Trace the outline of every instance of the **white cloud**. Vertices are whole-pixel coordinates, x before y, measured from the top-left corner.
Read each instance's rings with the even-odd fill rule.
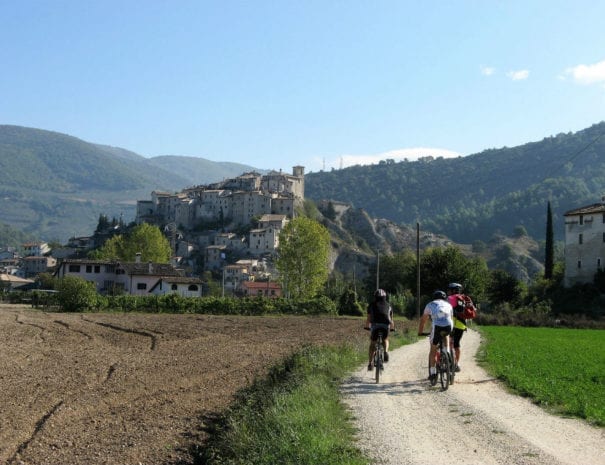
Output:
[[[507,75],[511,80],[515,81],[524,80],[528,78],[529,76],[529,70],[518,70],[514,71],[511,71],[507,73]]]
[[[565,75],[571,77],[576,83],[587,85],[598,83],[605,83],[605,60],[594,64],[588,65],[582,64],[565,70]]]
[[[482,75],[486,76],[490,76],[494,74],[495,72],[495,68],[491,67],[483,66],[480,67],[481,73]]]
[[[441,157],[446,158],[452,158],[460,156],[460,153],[445,149],[421,147],[413,148],[398,149],[378,154],[358,154],[360,155],[346,154],[335,159],[327,160],[315,157],[313,161],[310,165],[311,171],[338,169],[356,165],[366,165],[377,164],[381,161],[386,160],[393,160],[397,162],[407,159],[409,161],[415,161],[422,157],[431,156],[435,158]]]

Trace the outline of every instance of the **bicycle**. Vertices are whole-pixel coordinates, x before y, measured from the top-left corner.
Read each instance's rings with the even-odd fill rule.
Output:
[[[374,366],[375,374],[375,379],[376,383],[379,383],[381,374],[384,369],[384,359],[385,347],[383,337],[383,331],[377,331],[377,339],[375,343],[373,362]],[[371,331],[371,328],[363,328],[369,331]]]
[[[455,358],[449,348],[445,347],[444,342],[445,336],[448,334],[444,331],[441,331],[441,336],[436,355],[436,365],[437,376],[435,377],[430,377],[431,386],[435,386],[437,382],[437,378],[438,377],[442,388],[443,390],[447,390],[450,384],[454,384],[455,370]],[[422,333],[423,335],[430,336],[430,333]]]

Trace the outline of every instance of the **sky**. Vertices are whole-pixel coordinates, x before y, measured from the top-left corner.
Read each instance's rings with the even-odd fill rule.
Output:
[[[261,169],[291,170],[294,165],[303,165],[308,172],[424,156],[464,156],[492,148],[511,147],[562,133],[579,131],[605,119],[605,2],[595,0],[353,1],[325,0],[240,1],[144,0],[0,0],[0,123],[61,132],[89,142],[124,148],[143,156],[178,155],[241,163]]]

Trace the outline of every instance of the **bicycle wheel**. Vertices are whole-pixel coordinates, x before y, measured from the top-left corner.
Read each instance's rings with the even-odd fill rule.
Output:
[[[376,352],[375,361],[375,379],[376,383],[379,383],[381,371],[382,371],[383,357],[383,349],[381,345],[380,344],[377,348]]]
[[[448,354],[450,361],[450,385],[454,384],[456,369],[457,363],[456,365],[455,358],[451,350]]]
[[[440,383],[443,390],[447,390],[449,386],[450,376],[450,368],[449,359],[447,354],[441,353],[440,359],[438,367]]]

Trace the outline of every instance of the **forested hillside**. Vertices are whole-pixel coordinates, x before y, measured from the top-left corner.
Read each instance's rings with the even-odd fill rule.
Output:
[[[308,174],[305,183],[306,196],[317,201],[324,199],[338,200],[366,210],[373,218],[383,218],[405,225],[414,225],[418,220],[422,228],[444,235],[459,243],[471,243],[476,240],[489,241],[495,232],[510,236],[517,227],[522,225],[535,240],[544,239],[547,201],[552,203],[556,240],[563,239],[563,212],[578,206],[598,202],[605,193],[605,121],[577,133],[560,134],[518,147],[486,150],[480,153],[454,159],[425,159],[413,162],[384,161],[379,164]],[[92,234],[100,214],[134,220],[136,200],[147,199],[153,190],[179,191],[194,184],[204,184],[239,175],[255,168],[228,162],[211,162],[202,158],[173,156],[146,158],[124,149],[89,143],[64,134],[14,126],[0,126],[0,192],[4,201],[0,204],[0,222],[40,239],[64,241],[72,235]]]
[[[367,211],[370,215],[405,224],[415,224],[418,220],[423,228],[445,235],[460,243],[469,243],[475,240],[488,240],[496,231],[510,236],[517,225],[523,226],[531,236],[539,240],[544,239],[547,202],[551,201],[555,226],[555,237],[560,240],[564,236],[563,217],[564,212],[575,207],[600,201],[605,191],[605,121],[577,133],[561,134],[517,147],[486,150],[480,153],[454,159],[430,158],[413,162],[398,162],[386,161],[370,166],[357,166],[330,172],[309,173],[306,177],[306,196],[315,200],[328,199],[348,202]]]
[[[136,201],[148,198],[153,190],[179,191],[188,186],[213,182],[228,177],[233,177],[253,168],[244,165],[212,162],[202,158],[184,157],[158,157],[149,159],[125,149],[90,143],[68,135],[43,130],[6,125],[0,125],[0,192],[3,200],[0,204],[0,223],[24,232],[29,237],[51,241],[65,242],[70,236],[92,234],[101,214],[117,218],[122,217],[127,222],[134,220]],[[0,246],[8,244],[5,239]]]

